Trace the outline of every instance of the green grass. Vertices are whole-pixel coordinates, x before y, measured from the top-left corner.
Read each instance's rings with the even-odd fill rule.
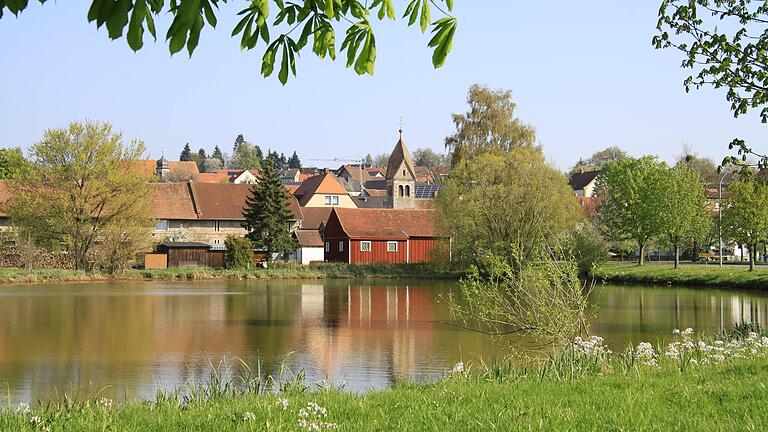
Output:
[[[462,268],[445,264],[388,264],[372,265],[320,264],[304,266],[293,263],[274,263],[267,269],[236,270],[214,269],[175,269],[153,270],[128,270],[115,275],[108,275],[96,272],[50,269],[33,269],[29,270],[13,268],[0,269],[0,283],[66,282],[81,281],[125,280],[187,280],[210,279],[333,279],[356,278],[397,278],[420,279],[458,279],[465,273]]]
[[[720,268],[716,263],[705,266],[681,265],[678,269],[674,269],[672,263],[647,263],[641,267],[633,263],[621,263],[611,262],[603,265],[592,272],[592,276],[596,279],[605,282],[620,283],[693,286],[709,286],[748,289],[768,289],[768,268],[758,267],[752,272],[748,271],[748,265],[726,265]]]
[[[24,415],[6,412],[0,416],[0,430],[30,431],[35,430],[98,431],[108,430],[125,431],[292,431],[305,429],[298,427],[299,411],[312,401],[328,410],[322,421],[337,424],[340,431],[516,431],[539,430],[577,431],[662,430],[763,430],[768,422],[768,391],[762,383],[768,381],[768,363],[763,359],[733,361],[724,365],[693,368],[682,374],[672,368],[643,368],[621,373],[598,373],[584,378],[560,380],[539,376],[533,368],[521,374],[494,376],[490,373],[450,377],[431,384],[397,384],[390,389],[360,395],[338,390],[289,391],[278,394],[243,394],[231,397],[223,396],[188,402],[172,399],[151,403],[135,402],[107,409],[96,404],[51,405]],[[33,415],[39,416],[43,424],[33,426],[30,421]],[[278,398],[288,399],[286,410],[278,404]],[[249,421],[245,413],[253,413]]]

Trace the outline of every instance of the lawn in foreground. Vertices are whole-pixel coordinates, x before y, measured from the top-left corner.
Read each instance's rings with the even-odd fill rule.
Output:
[[[399,384],[389,390],[356,395],[337,390],[294,391],[275,395],[250,395],[213,399],[185,404],[174,401],[155,403],[134,403],[118,407],[106,402],[68,408],[35,410],[27,414],[7,413],[0,417],[0,430],[157,431],[252,431],[312,430],[313,423],[321,430],[370,431],[589,430],[764,430],[768,422],[768,390],[764,383],[768,381],[768,364],[764,358],[691,368],[682,373],[672,368],[642,367],[627,373],[607,373],[565,381],[541,379],[534,373],[525,376],[488,378],[458,374],[433,384]]]
[[[625,263],[609,262],[599,267],[591,273],[594,278],[601,281],[615,283],[632,283],[643,284],[701,286],[712,286],[751,289],[768,289],[768,268],[758,267],[752,272],[748,271],[748,266],[738,265],[726,265],[719,267],[717,263],[706,265],[682,265],[675,270],[672,263],[647,263],[643,266],[638,266],[634,263]]]

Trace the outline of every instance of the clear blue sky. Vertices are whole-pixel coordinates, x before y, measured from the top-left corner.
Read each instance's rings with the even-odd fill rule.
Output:
[[[654,154],[671,161],[686,142],[700,154],[721,160],[732,137],[742,137],[759,146],[766,130],[754,115],[734,120],[722,92],[709,89],[686,94],[681,84],[685,76],[679,53],[656,51],[651,46],[659,1],[520,2],[457,0],[455,13],[461,21],[454,48],[443,69],[433,70],[426,44],[428,37],[402,23],[377,23],[378,60],[375,77],[359,77],[341,62],[319,61],[308,51],[298,61],[298,77],[283,88],[274,78],[260,78],[260,52],[239,52],[239,41],[229,36],[242,1],[223,6],[217,30],[206,28],[197,51],[191,59],[184,52],[171,57],[163,40],[145,40],[145,49],[133,54],[124,39],[112,41],[85,18],[89,1],[48,2],[44,7],[35,2],[18,19],[7,13],[0,22],[0,70],[3,78],[0,99],[0,146],[27,146],[39,140],[45,128],[65,126],[69,121],[88,119],[109,121],[127,137],[145,140],[153,159],[164,153],[175,159],[185,143],[211,151],[216,144],[229,153],[235,136],[241,132],[251,142],[289,154],[296,149],[306,165],[313,158],[345,158],[392,151],[401,114],[405,118],[405,138],[410,148],[429,147],[442,152],[444,137],[453,130],[450,113],[464,111],[467,86],[475,82],[512,90],[520,118],[535,125],[546,155],[562,170],[606,146],[619,145],[634,155]],[[396,1],[401,10],[406,1]]]

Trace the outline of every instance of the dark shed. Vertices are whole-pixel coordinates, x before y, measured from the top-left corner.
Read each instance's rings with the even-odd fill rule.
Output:
[[[219,268],[224,267],[224,262],[226,249],[221,247],[213,247],[207,243],[197,242],[164,242],[157,246],[157,251],[168,255],[168,268]]]

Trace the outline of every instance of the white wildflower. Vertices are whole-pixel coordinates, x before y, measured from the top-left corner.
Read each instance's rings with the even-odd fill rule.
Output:
[[[653,347],[651,343],[645,342],[641,342],[637,347],[634,353],[635,360],[647,366],[657,366],[657,357]]]
[[[451,373],[456,374],[461,374],[465,373],[465,367],[464,362],[459,361],[461,362],[456,363],[453,368],[452,367]]]
[[[107,410],[108,410],[112,409],[113,405],[113,400],[108,398],[103,397],[98,400],[96,405],[101,408]]]
[[[611,352],[604,344],[604,338],[597,336],[592,336],[587,340],[585,340],[580,337],[575,338],[572,346],[576,351],[589,356],[601,356],[611,354]]]
[[[299,410],[299,417],[298,424],[300,428],[309,431],[320,431],[328,429],[337,429],[338,427],[337,423],[322,421],[327,415],[327,409],[313,402],[309,402],[306,407]]]
[[[23,415],[29,414],[31,412],[31,408],[29,404],[28,403],[20,402],[16,408],[16,412]]]
[[[278,399],[276,404],[284,410],[288,408],[289,401],[287,399],[279,398]]]
[[[37,415],[36,415],[32,417],[31,417],[29,421],[30,424],[34,426],[35,426],[39,425],[43,423],[43,420],[41,416]]]
[[[249,411],[248,411],[244,413],[243,418],[244,421],[255,421],[256,419],[256,418],[255,414]]]

